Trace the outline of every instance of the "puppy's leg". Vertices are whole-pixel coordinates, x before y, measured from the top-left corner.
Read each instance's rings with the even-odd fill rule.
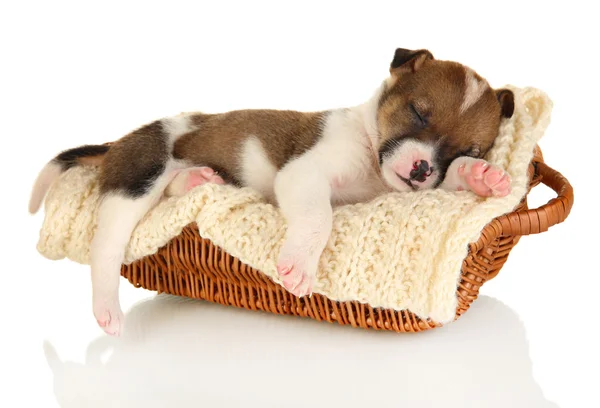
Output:
[[[509,194],[511,190],[510,181],[510,177],[500,168],[491,164],[484,160],[465,156],[461,156],[452,162],[447,171],[444,181],[440,187],[450,191],[470,190],[480,196],[488,197],[490,196],[503,197]]]
[[[311,293],[318,267],[319,260],[331,233],[332,223],[331,189],[329,181],[318,169],[316,165],[305,159],[300,158],[293,161],[283,168],[277,175],[275,181],[275,194],[279,205],[288,225],[285,240],[280,253],[277,265],[277,270],[283,281],[284,287],[296,296],[303,296]]]
[[[97,228],[91,246],[91,260],[93,295],[93,311],[99,325],[109,334],[119,335],[123,324],[123,315],[119,304],[118,291],[121,265],[124,259],[124,254],[134,228],[141,219],[159,200],[164,190],[175,175],[185,165],[171,158],[171,147],[175,138],[190,130],[189,119],[183,115],[154,122],[139,129],[126,136],[110,147],[104,159],[100,179],[100,190],[102,197],[97,216]]]
[[[104,196],[99,208],[97,218],[98,226],[91,244],[91,271],[93,294],[93,312],[98,323],[106,333],[113,335],[119,335],[122,329],[123,319],[123,314],[120,307],[118,295],[121,265],[124,259],[124,253],[136,224],[156,202],[156,193],[150,193],[138,198],[131,198],[119,192],[114,192]]]
[[[192,189],[198,186],[208,183],[225,184],[223,178],[216,173],[211,167],[195,167],[193,168],[185,169],[179,172],[169,184],[165,191],[165,195],[170,196],[182,196],[189,192]]]

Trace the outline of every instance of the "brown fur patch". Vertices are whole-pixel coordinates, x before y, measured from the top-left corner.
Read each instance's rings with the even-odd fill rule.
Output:
[[[208,166],[218,170],[226,175],[230,182],[239,183],[241,149],[245,140],[250,136],[254,136],[262,143],[271,162],[277,169],[281,169],[289,160],[302,154],[312,147],[320,137],[325,114],[324,112],[310,113],[291,111],[267,110],[243,110],[211,115],[197,115],[193,123],[201,123],[200,129],[183,136],[175,142],[173,152],[174,158],[189,160],[195,165]]]

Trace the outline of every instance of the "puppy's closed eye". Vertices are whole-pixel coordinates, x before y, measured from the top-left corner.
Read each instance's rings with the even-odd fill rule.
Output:
[[[420,126],[421,127],[425,127],[428,125],[428,121],[429,115],[428,115],[424,112],[419,110],[413,103],[409,103],[409,108],[415,120]]]

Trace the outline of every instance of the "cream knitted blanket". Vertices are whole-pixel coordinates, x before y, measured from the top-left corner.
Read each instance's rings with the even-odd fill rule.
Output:
[[[487,158],[491,162],[504,168],[512,178],[512,192],[504,198],[480,198],[469,192],[450,192],[439,190],[386,194],[366,203],[339,207],[334,210],[333,231],[322,257],[314,291],[337,301],[356,300],[378,307],[409,310],[421,317],[444,323],[454,320],[457,305],[456,290],[463,260],[467,254],[469,243],[476,241],[485,225],[498,216],[513,210],[527,191],[527,169],[536,144],[549,123],[552,102],[538,89],[511,87],[516,97],[515,115],[502,123],[499,135]],[[154,253],[179,233],[189,222],[196,222],[201,235],[242,261],[261,271],[277,282],[276,261],[286,228],[284,220],[278,209],[264,202],[259,195],[249,188],[237,189],[231,186],[206,185],[197,188],[184,197],[173,197],[160,202],[136,227],[125,254],[126,264]],[[37,247],[40,253],[50,259],[66,258],[88,265],[90,244],[95,228],[95,217],[99,199],[96,167],[77,167],[69,170],[51,187],[45,202],[45,216]]]

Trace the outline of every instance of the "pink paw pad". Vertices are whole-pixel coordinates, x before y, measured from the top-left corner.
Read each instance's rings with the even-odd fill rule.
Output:
[[[510,178],[501,168],[491,165],[483,160],[478,160],[469,167],[463,164],[458,169],[458,174],[464,178],[472,191],[480,196],[487,197],[493,196],[500,197],[504,197],[510,193]]]
[[[98,325],[108,334],[114,336],[118,336],[121,334],[124,317],[122,313],[119,308],[112,309],[104,307],[99,307],[95,310],[96,320]]]
[[[277,264],[277,271],[283,281],[283,285],[288,291],[296,296],[300,297],[312,294],[312,279],[307,274],[302,272],[297,266],[292,263],[285,262]]]
[[[212,168],[206,167],[199,167],[201,168],[188,170],[186,185],[186,191],[189,191],[194,188],[201,185],[208,183],[221,184],[225,184],[223,179],[218,175],[215,172]]]

